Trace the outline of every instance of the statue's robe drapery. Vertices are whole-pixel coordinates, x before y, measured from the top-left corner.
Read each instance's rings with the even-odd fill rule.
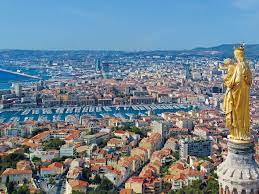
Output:
[[[239,62],[236,66],[233,74],[231,78],[225,80],[225,84],[228,88],[225,95],[224,102],[224,107],[226,115],[226,125],[230,130],[230,134],[232,139],[245,140],[250,138],[250,121],[249,108],[250,88],[252,81],[252,77],[250,69],[246,62]]]
[[[233,119],[232,120],[233,103],[233,98],[232,91],[230,87],[233,75],[234,75],[236,66],[234,65],[230,65],[227,70],[228,71],[226,76],[224,78],[224,83],[227,88],[224,99],[224,109],[226,116],[226,128],[227,126],[230,130],[230,134],[232,135],[234,133],[232,125]]]

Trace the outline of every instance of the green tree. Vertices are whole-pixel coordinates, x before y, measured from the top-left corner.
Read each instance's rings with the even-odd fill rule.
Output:
[[[172,188],[172,184],[170,183],[168,183],[164,182],[163,185],[163,189],[165,192],[170,190]]]
[[[99,175],[97,174],[94,179],[93,182],[93,183],[98,184],[100,184],[102,180],[101,179]]]
[[[39,193],[36,194],[46,194],[46,192],[42,190],[41,189]]]
[[[204,190],[205,190],[206,193],[211,194],[217,193],[219,190],[219,188],[218,181],[214,179],[209,179],[207,182],[207,184]]]
[[[209,179],[208,181],[204,182],[200,181],[202,180],[197,180],[193,181],[191,185],[184,187],[183,188],[176,191],[171,191],[168,193],[173,194],[217,194],[218,192],[218,184],[217,180],[213,179]]]
[[[62,160],[62,158],[58,157],[57,158],[53,158],[51,161],[52,163],[57,162],[61,162]]]
[[[214,171],[210,173],[211,178],[216,179],[218,179],[218,177],[216,173],[214,172],[216,171]]]
[[[64,161],[68,158],[77,158],[74,156],[75,157],[69,156],[63,156],[60,158],[61,157],[54,158],[50,161],[53,163],[56,162],[60,162]]]
[[[173,161],[172,161],[168,163],[162,167],[160,173],[162,176],[168,173],[168,170],[171,165],[172,165]]]
[[[108,140],[104,140],[100,142],[99,145],[100,148],[104,148],[107,144]]]
[[[39,128],[35,130],[34,130],[31,135],[32,137],[36,135],[45,131],[48,131],[50,129],[46,128]]]
[[[89,182],[90,182],[90,178],[91,174],[90,168],[86,167],[84,169],[83,167],[82,174],[82,180]]]
[[[25,184],[25,186],[28,182],[28,181],[25,177],[23,180],[23,184]]]
[[[72,194],[86,194],[84,192],[76,191],[78,190],[74,190],[73,189]]]
[[[6,183],[5,184],[7,188],[7,184],[11,181],[10,180],[9,174],[6,179]]]
[[[63,144],[64,146],[65,142],[64,140],[57,139],[59,138],[56,138],[52,139],[48,141],[43,143],[43,148],[44,150],[55,149],[59,149]]]
[[[6,185],[7,189],[7,193],[8,193],[12,194],[15,190],[15,183],[13,181],[9,181]]]
[[[29,148],[31,147],[24,145],[22,145],[23,150],[24,148],[24,153],[30,153]]]
[[[118,194],[119,192],[113,190],[109,191],[100,190],[97,190],[93,191],[87,191],[88,194]]]
[[[116,95],[119,97],[124,98],[125,96],[125,94],[121,92],[120,92]]]
[[[11,154],[10,154],[4,157],[0,157],[0,173],[7,168],[14,168],[16,167],[16,163],[21,160],[25,159],[25,155],[22,153],[13,153]]]
[[[175,151],[174,150],[173,155],[176,160],[179,160],[180,158],[180,156],[179,151]]]
[[[37,157],[34,156],[32,159],[32,160],[34,163],[41,162],[41,158]]]
[[[115,130],[126,130],[132,132],[133,132],[140,135],[141,137],[145,136],[145,131],[144,131],[141,129],[135,126],[131,126],[125,125],[127,126],[119,127],[115,127]]]
[[[113,184],[110,180],[105,177],[101,182],[101,183],[97,188],[97,190],[101,190],[108,191],[113,189]]]
[[[24,186],[19,187],[17,191],[13,191],[12,194],[30,194],[29,189],[27,185],[22,185]]]
[[[53,177],[50,177],[49,180],[49,184],[54,185],[55,183],[55,181]]]
[[[132,129],[128,130],[130,131],[140,135],[142,137],[144,137],[146,132],[144,132],[146,131],[137,127],[134,126],[130,128]]]

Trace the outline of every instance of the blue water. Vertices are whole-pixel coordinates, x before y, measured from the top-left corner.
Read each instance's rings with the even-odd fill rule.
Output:
[[[130,114],[131,115],[147,115],[148,110],[133,110],[132,107],[125,109],[122,107],[118,108],[114,107],[110,107],[112,111],[106,111],[102,108],[101,112],[95,112],[97,111],[92,112],[88,112],[84,113],[81,110],[78,114],[74,111],[71,113],[65,113],[65,112],[61,114],[56,112],[56,108],[48,108],[51,110],[51,114],[45,114],[43,113],[41,108],[37,109],[39,110],[39,114],[32,114],[32,109],[28,109],[26,110],[30,110],[28,114],[24,115],[21,113],[24,111],[5,111],[0,114],[0,120],[3,122],[8,122],[12,121],[12,118],[15,117],[19,119],[19,121],[24,121],[27,117],[31,120],[36,120],[36,122],[39,118],[39,117],[43,116],[49,121],[53,121],[54,117],[55,116],[59,116],[60,120],[64,121],[66,116],[70,115],[74,115],[75,116],[79,119],[82,115],[90,115],[94,116],[98,118],[102,118],[104,115],[115,116],[121,115],[124,118],[128,119]],[[153,112],[154,114],[158,115],[164,112],[190,111],[194,107],[188,106],[185,107],[171,108],[158,109],[154,109]]]
[[[11,83],[7,83],[9,82],[5,83],[0,83],[0,89],[9,89],[11,87]]]
[[[21,75],[17,75],[10,73],[0,71],[0,89],[7,89],[11,87],[12,82],[26,82],[35,81],[35,79],[29,78]]]

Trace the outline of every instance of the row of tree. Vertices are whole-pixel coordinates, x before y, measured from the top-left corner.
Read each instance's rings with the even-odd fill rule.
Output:
[[[54,149],[58,149],[63,145],[65,144],[65,141],[63,140],[58,139],[60,138],[55,138],[53,139],[52,139],[43,143],[43,149],[45,150]]]
[[[90,170],[90,168],[85,167],[82,171],[82,180],[86,181],[91,184],[96,184],[99,186],[93,191],[89,191],[88,193],[92,192],[94,194],[95,192],[98,193],[102,193],[102,191],[109,191],[114,193],[113,189],[114,187],[113,183],[108,179],[106,177],[102,178],[97,174],[92,180],[91,178],[92,174]]]
[[[0,174],[7,168],[14,168],[16,167],[16,163],[21,160],[25,159],[25,155],[22,153],[13,153],[11,154],[10,154],[4,157],[0,157]]]
[[[206,181],[200,181],[202,180],[194,181],[193,182],[191,185],[184,187],[181,189],[174,191],[171,190],[169,193],[170,194],[218,194],[219,188],[217,180],[213,178],[211,178]]]

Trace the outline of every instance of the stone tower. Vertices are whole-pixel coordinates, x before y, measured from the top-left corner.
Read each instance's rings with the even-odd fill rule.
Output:
[[[237,143],[229,139],[228,146],[228,154],[226,160],[218,166],[217,172],[219,184],[219,194],[259,194],[259,167],[258,163],[254,160],[254,143]]]

